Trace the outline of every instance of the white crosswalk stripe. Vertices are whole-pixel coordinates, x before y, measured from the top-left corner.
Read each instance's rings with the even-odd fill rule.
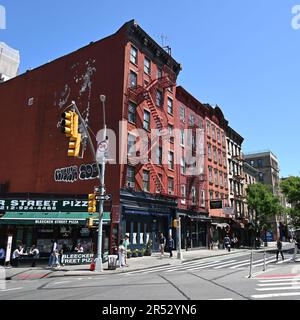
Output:
[[[242,255],[244,256],[219,257],[215,257],[215,259],[210,259],[203,261],[204,260],[199,260],[187,262],[181,264],[173,265],[169,265],[159,266],[147,269],[131,271],[124,273],[125,276],[137,274],[146,274],[159,273],[163,272],[166,273],[179,272],[194,271],[204,269],[214,269],[218,270],[227,268],[234,269],[240,269],[244,270],[249,268],[250,264],[250,260],[248,255]],[[264,258],[253,261],[253,268],[263,266],[264,262]],[[270,257],[266,258],[266,265],[277,262],[273,255]],[[288,258],[285,260],[276,263],[282,263],[290,261],[293,258]],[[229,258],[236,258],[238,257],[244,257],[244,259],[240,260]]]
[[[255,294],[251,295],[251,298],[256,299],[265,299],[285,297],[300,296],[300,291],[295,292],[294,290],[300,290],[300,275],[295,276],[291,276],[281,277],[277,277],[270,279],[263,278],[259,280],[256,286],[255,290],[262,293],[260,294]],[[271,293],[265,293],[269,291]]]

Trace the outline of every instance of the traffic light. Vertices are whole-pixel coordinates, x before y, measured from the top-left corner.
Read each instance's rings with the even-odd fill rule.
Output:
[[[70,138],[68,150],[68,156],[71,157],[77,157],[79,156],[81,140],[81,135],[82,134],[78,133],[78,129],[79,117],[77,113],[73,112],[69,111],[71,112],[65,112],[61,115],[63,119],[61,123],[62,128],[62,132],[68,137]]]
[[[63,119],[61,123],[62,129],[62,133],[64,133],[67,137],[71,137],[73,132],[73,121],[74,113],[72,112],[66,112],[62,113],[62,119]]]
[[[93,228],[94,219],[92,218],[88,218],[87,221],[86,226],[89,228]]]
[[[77,137],[76,138],[72,137],[70,139],[68,151],[68,156],[71,157],[77,157],[79,156],[81,140],[81,134],[77,133]]]
[[[178,228],[179,226],[179,220],[174,219],[173,222],[173,226],[174,228]]]
[[[88,197],[88,212],[91,214],[96,212],[96,203],[97,203],[96,199],[96,195],[94,192],[93,194],[89,194]]]

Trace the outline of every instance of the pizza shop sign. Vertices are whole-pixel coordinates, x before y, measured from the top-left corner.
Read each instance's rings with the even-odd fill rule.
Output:
[[[62,254],[61,260],[62,264],[71,265],[75,265],[88,264],[92,263],[94,258],[94,254],[83,254],[75,253],[73,254]]]
[[[88,201],[78,200],[34,200],[22,199],[24,200],[18,199],[19,200],[13,199],[0,199],[0,211],[5,211],[9,212],[10,211],[37,212],[41,211],[56,212],[86,212],[88,207]]]

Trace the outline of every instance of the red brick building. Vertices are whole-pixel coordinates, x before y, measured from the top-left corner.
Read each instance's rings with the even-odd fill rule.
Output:
[[[186,239],[190,238],[192,247],[205,247],[214,235],[214,230],[223,230],[230,218],[220,209],[210,209],[210,200],[221,200],[224,206],[228,206],[228,191],[225,131],[227,123],[221,110],[201,103],[181,87],[176,87],[176,82],[181,66],[134,21],[129,21],[115,34],[1,84],[0,89],[1,149],[3,153],[0,170],[0,241],[5,241],[8,233],[14,234],[14,247],[18,241],[30,245],[39,240],[40,252],[48,253],[51,238],[55,238],[71,247],[78,241],[84,242],[87,250],[94,251],[95,233],[84,228],[87,216],[87,196],[99,183],[97,165],[88,147],[83,148],[81,158],[67,158],[68,141],[60,131],[61,115],[74,100],[94,136],[103,128],[103,116],[100,95],[106,95],[106,118],[110,147],[105,177],[106,192],[112,195],[112,201],[105,204],[105,211],[110,217],[104,227],[103,250],[113,252],[119,237],[128,234],[132,248],[142,248],[151,239],[153,250],[159,249],[157,239],[159,232],[176,236],[172,220],[182,217],[182,246],[186,245]],[[200,171],[193,175],[185,173],[194,165],[187,165],[184,152],[200,157]]]

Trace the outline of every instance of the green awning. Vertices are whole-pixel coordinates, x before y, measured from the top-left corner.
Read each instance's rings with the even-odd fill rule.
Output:
[[[86,218],[98,218],[98,213],[91,215],[86,212],[7,212],[0,220],[0,224],[11,225],[9,224],[30,225],[77,225],[86,225]],[[110,212],[104,212],[103,217],[103,223],[110,223]]]

